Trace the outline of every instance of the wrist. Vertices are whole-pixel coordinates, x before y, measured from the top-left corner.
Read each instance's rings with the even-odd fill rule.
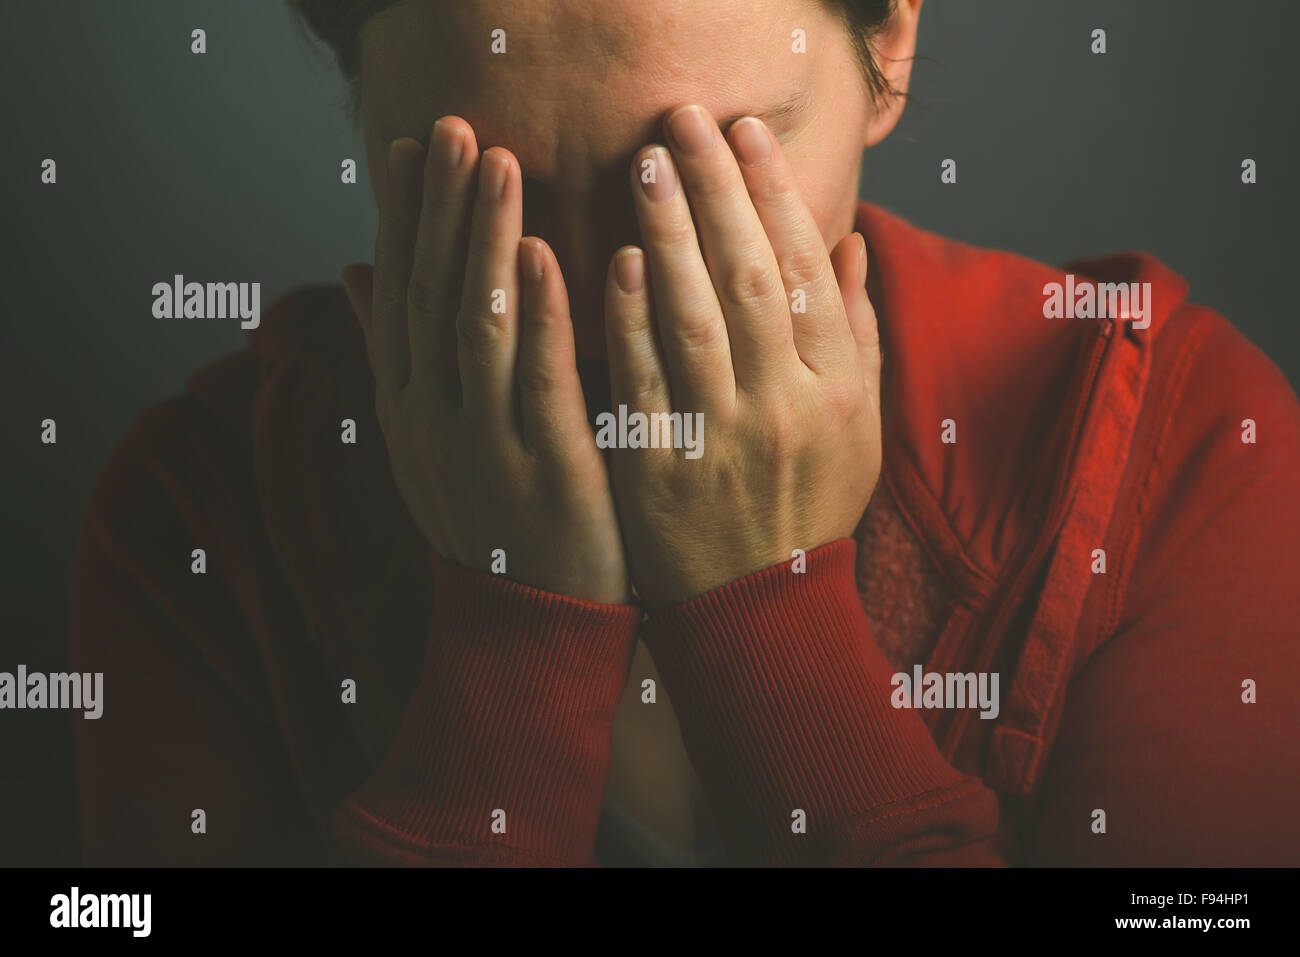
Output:
[[[618,575],[602,570],[600,574],[576,573],[555,567],[539,568],[509,564],[505,550],[495,550],[485,560],[474,561],[458,557],[446,557],[437,549],[431,549],[431,560],[436,574],[460,576],[464,574],[485,576],[491,580],[510,583],[539,593],[597,606],[612,607],[633,607],[637,602],[625,569]]]
[[[803,549],[795,548],[784,549],[726,567],[716,563],[693,568],[688,560],[678,563],[644,588],[638,582],[637,589],[648,612],[656,615],[767,572],[776,575],[800,576],[795,582],[805,581],[810,569],[821,573],[823,561],[808,563],[813,555],[822,555],[836,541],[849,540],[849,535],[817,546]],[[770,580],[763,587],[770,587]]]

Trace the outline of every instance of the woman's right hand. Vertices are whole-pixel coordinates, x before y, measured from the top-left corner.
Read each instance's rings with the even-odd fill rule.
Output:
[[[389,144],[387,188],[382,191],[374,267],[353,266],[344,271],[344,284],[363,331],[376,385],[376,408],[398,488],[414,520],[435,552],[466,567],[493,571],[494,550],[504,550],[507,577],[542,590],[601,603],[628,603],[630,586],[606,465],[589,424],[577,368],[567,293],[554,253],[540,238],[522,238],[522,182],[518,162],[509,151],[495,146],[480,155],[471,126],[458,117],[444,117],[434,125],[428,150],[410,137]]]

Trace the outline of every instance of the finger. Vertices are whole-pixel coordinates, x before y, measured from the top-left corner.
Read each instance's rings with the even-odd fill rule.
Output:
[[[607,351],[610,370],[611,397],[615,406],[626,405],[630,412],[654,413],[673,409],[666,374],[656,337],[646,277],[645,258],[642,250],[634,246],[624,246],[612,257],[606,283],[605,304]]]
[[[673,152],[697,226],[704,257],[725,316],[738,387],[779,369],[788,367],[795,358],[788,303],[775,256],[748,193],[744,179],[712,116],[698,106],[685,106],[671,113],[666,122]]]
[[[518,332],[518,249],[522,234],[521,180],[516,161],[506,149],[494,147],[481,154],[478,187],[469,240],[467,265],[457,321],[458,361],[463,409],[468,419],[493,428],[513,428],[515,367]]]
[[[863,374],[871,390],[878,393],[882,360],[876,314],[866,291],[867,255],[864,237],[855,231],[842,239],[831,253],[831,260],[847,315],[849,329]]]
[[[728,129],[728,139],[737,157],[751,200],[778,262],[791,312],[794,344],[802,361],[817,373],[846,363],[846,352],[851,356],[850,334],[842,322],[836,278],[830,264],[823,235],[800,193],[783,151],[765,124],[752,116],[737,121]]]
[[[670,155],[664,147],[657,146],[639,153],[631,168],[634,203],[641,232],[650,291],[675,407],[696,412],[733,403],[735,396],[735,376],[725,320],[699,246],[689,207]]]
[[[521,278],[521,304],[517,372],[522,437],[526,447],[533,451],[560,451],[570,447],[575,438],[590,434],[581,385],[577,373],[575,345],[568,298],[559,265],[550,247],[538,238],[528,237],[519,244],[519,270]]]
[[[455,320],[461,292],[460,283],[465,273],[468,239],[474,202],[473,177],[478,165],[478,147],[472,128],[458,117],[443,117],[434,124],[424,171],[423,196],[411,275],[407,290],[407,314],[413,379],[420,380],[428,377],[436,393],[452,402],[460,395]]]
[[[376,346],[374,371],[378,388],[388,395],[399,393],[409,380],[410,366],[406,311],[406,294],[417,231],[424,149],[418,141],[408,137],[391,142],[388,155],[388,186],[381,206],[376,244],[372,333]]]

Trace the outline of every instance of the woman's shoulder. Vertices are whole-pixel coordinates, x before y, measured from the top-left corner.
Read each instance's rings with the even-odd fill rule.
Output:
[[[92,487],[82,537],[95,531],[128,535],[166,510],[175,521],[198,525],[210,524],[222,503],[246,506],[245,497],[255,493],[254,446],[260,423],[275,418],[284,396],[294,393],[290,383],[309,365],[323,381],[343,386],[365,382],[365,348],[341,285],[315,284],[296,287],[279,296],[266,310],[244,349],[221,357],[191,374],[182,393],[163,399],[142,411],[113,449]]]
[[[249,350],[257,355],[310,356],[323,358],[356,356],[358,347],[364,356],[364,341],[341,283],[316,282],[297,286],[286,291],[275,299],[265,313],[259,326],[250,335]]]
[[[164,400],[142,412],[122,445],[133,449],[132,437],[144,433],[156,440],[193,434],[193,428],[206,418],[208,428],[222,432],[234,445],[242,447],[250,440],[253,417],[262,387],[270,377],[287,366],[308,362],[323,367],[331,377],[355,376],[364,370],[365,346],[341,284],[315,283],[293,287],[276,298],[264,312],[258,326],[250,334],[244,349],[218,358],[191,374],[182,393]],[[168,425],[184,421],[184,428],[168,429]],[[148,443],[158,450],[158,441]]]
[[[1061,386],[1079,371],[1081,355],[1116,329],[1149,353],[1150,373],[1144,411],[1162,407],[1172,416],[1171,385],[1182,400],[1174,430],[1208,430],[1235,416],[1238,426],[1254,405],[1278,424],[1296,419],[1300,412],[1293,387],[1275,363],[1222,314],[1193,300],[1191,282],[1149,252],[1123,251],[1051,265],[1009,251],[983,247],[928,231],[882,208],[862,202],[856,220],[881,268],[873,298],[883,310],[881,336],[887,358],[892,352],[896,370],[914,387],[911,402],[923,401],[928,394],[948,408],[998,404],[1003,414],[989,417],[1004,434],[1020,432],[1007,418],[1006,395],[1014,392],[1027,411],[1066,413]]]
[[[1003,250],[983,248],[926,231],[885,210],[863,203],[857,217],[879,271],[871,294],[878,313],[901,461],[949,522],[966,556],[994,576],[1021,532],[1038,525],[1032,492],[1069,462],[1065,487],[1096,486],[1098,475],[1121,472],[1115,530],[1140,537],[1149,556],[1167,561],[1186,535],[1213,528],[1219,542],[1232,535],[1259,556],[1279,549],[1278,528],[1300,537],[1300,518],[1292,488],[1300,470],[1300,401],[1278,366],[1219,312],[1191,300],[1189,281],[1148,253],[1127,251],[1052,266]],[[1109,439],[1072,454],[1063,444],[1073,435],[1098,434],[1078,424],[1108,422]],[[1258,529],[1270,510],[1275,517],[1272,531]],[[1227,507],[1237,518],[1221,522]]]
[[[1266,576],[1264,565],[1295,575],[1294,545],[1300,534],[1300,497],[1294,493],[1300,474],[1300,398],[1277,364],[1224,317],[1210,307],[1189,303],[1180,308],[1154,349],[1135,441],[1140,453],[1132,463],[1133,482],[1126,506],[1134,528],[1140,531],[1143,552],[1137,562],[1153,573],[1200,555],[1202,564],[1222,563],[1223,576]]]

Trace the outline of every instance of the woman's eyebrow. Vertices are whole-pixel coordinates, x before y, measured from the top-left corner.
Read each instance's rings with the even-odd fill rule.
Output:
[[[729,126],[737,120],[746,116],[754,116],[767,123],[804,112],[811,106],[812,98],[806,91],[800,90],[785,99],[759,112],[747,111],[733,114],[719,120],[719,127],[725,134]],[[530,167],[521,163],[522,180],[526,189],[546,188],[548,181],[547,177],[530,172]],[[606,173],[610,175],[621,176],[625,165],[621,162],[611,163]],[[627,156],[633,155],[636,150],[630,150]]]
[[[741,112],[726,117],[719,120],[719,126],[724,132],[735,121],[746,116],[754,116],[766,123],[804,111],[809,105],[810,99],[806,92],[798,91],[786,99],[759,112]]]

